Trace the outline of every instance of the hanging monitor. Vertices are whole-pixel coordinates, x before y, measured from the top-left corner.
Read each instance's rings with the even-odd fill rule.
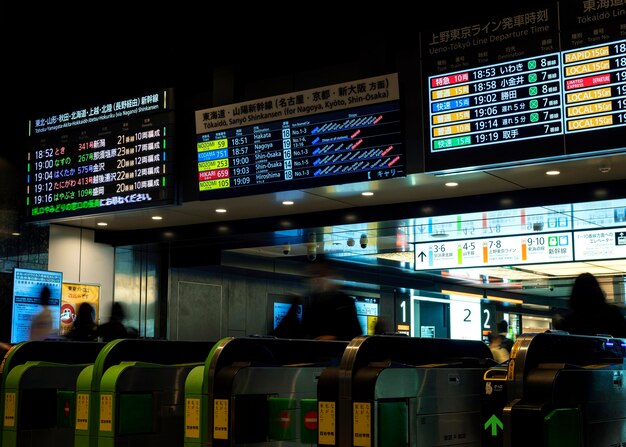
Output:
[[[196,111],[197,189],[201,200],[316,187],[405,176],[405,160],[397,73],[239,103]]]
[[[174,191],[172,171],[173,97],[171,90],[164,90],[64,111],[57,114],[42,116],[30,122],[30,133],[28,143],[26,182],[26,220],[37,221],[132,210],[170,204],[174,203]]]

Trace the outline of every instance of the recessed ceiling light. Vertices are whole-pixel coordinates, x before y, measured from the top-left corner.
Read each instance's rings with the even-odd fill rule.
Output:
[[[163,219],[162,216],[152,216],[152,220],[161,220]]]
[[[373,196],[374,194],[373,192],[369,191],[365,191],[360,194],[363,196]]]
[[[106,222],[97,222],[96,226],[97,224],[97,226],[101,226],[103,227],[108,225],[108,223]]]
[[[286,206],[294,205],[294,202],[290,200],[286,200],[281,203]]]
[[[12,232],[11,234],[14,236],[19,236],[22,235],[18,232]]]
[[[456,182],[449,182],[445,183],[445,186],[448,187],[454,187],[458,186],[458,183]]]
[[[554,176],[555,175],[559,175],[560,173],[560,171],[556,170],[551,170],[546,172],[546,175]]]
[[[215,209],[215,212],[218,213],[226,213],[227,211],[227,210],[223,208],[222,208]]]

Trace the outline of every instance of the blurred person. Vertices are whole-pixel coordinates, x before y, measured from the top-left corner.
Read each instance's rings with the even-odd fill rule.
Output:
[[[92,341],[97,340],[98,335],[97,334],[98,327],[95,321],[95,309],[89,302],[82,302],[79,306],[75,318],[69,331],[65,336],[69,339],[77,341]]]
[[[495,360],[499,363],[506,362],[510,357],[510,351],[507,350],[503,344],[503,340],[507,337],[503,337],[500,333],[493,332],[489,332],[488,337],[489,347]]]
[[[308,302],[303,311],[303,326],[305,337],[315,339],[338,340],[349,341],[363,333],[357,316],[355,300],[340,289],[331,269],[325,262],[318,262],[311,265],[310,270],[312,274],[310,278],[310,293]]]
[[[508,322],[505,320],[499,320],[496,325],[498,334],[501,336],[500,344],[503,348],[507,350],[508,354],[510,355],[512,347],[513,347],[514,341],[508,338]]]
[[[102,341],[107,342],[117,339],[132,338],[136,338],[137,335],[135,331],[128,328],[124,325],[125,313],[124,308],[120,302],[113,302],[111,308],[111,313],[108,321],[102,324],[98,328],[98,336]]]
[[[58,333],[53,333],[53,327],[52,312],[49,307],[51,292],[48,286],[44,286],[40,293],[40,304],[42,308],[39,313],[34,316],[31,321],[29,336],[29,340],[44,340],[49,338],[58,337]]]
[[[585,335],[594,335],[603,334],[626,339],[626,319],[617,306],[607,303],[605,295],[596,277],[590,273],[582,273],[576,279],[573,285],[569,301],[570,312],[564,316],[560,323],[560,329],[572,334]]]

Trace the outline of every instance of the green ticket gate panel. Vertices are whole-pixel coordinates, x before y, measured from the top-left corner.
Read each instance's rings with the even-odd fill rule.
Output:
[[[101,422],[113,424],[112,418],[101,418],[101,411],[113,413],[113,400],[110,393],[101,395],[101,386],[103,377],[109,368],[117,366],[125,362],[137,362],[156,363],[162,366],[172,365],[197,364],[203,363],[215,342],[174,341],[141,339],[122,339],[109,342],[97,357],[92,367],[86,368],[79,376],[77,380],[76,409],[76,421],[74,441],[74,447],[97,447],[99,443]],[[122,402],[124,407],[145,405],[148,400],[147,393],[138,393],[145,396],[126,396]],[[110,436],[103,436],[108,443]],[[137,423],[132,425],[137,428]]]
[[[249,337],[234,338],[230,337],[218,342],[207,358],[204,367],[193,370],[189,375],[185,387],[185,446],[277,445],[298,445],[316,438],[317,424],[317,381],[325,368],[338,365],[347,343],[342,341],[302,340]]]
[[[126,447],[147,445],[154,446],[183,446],[184,385],[187,375],[198,364],[170,365],[150,364],[143,362],[123,362],[109,368],[102,377],[100,391],[100,418],[98,428],[98,447],[122,446]]]
[[[338,376],[338,424],[334,444],[320,436],[318,445],[391,447],[400,445],[421,446],[468,446],[481,447],[481,397],[485,370],[496,364],[488,347],[481,341],[402,337],[381,335],[357,337],[351,341],[341,361]]]
[[[626,340],[603,336],[581,336],[558,332],[535,333],[519,336],[512,351],[507,374],[507,402],[503,410],[503,446],[514,447],[531,445],[560,446],[568,439],[575,445],[588,446],[617,446],[626,444]],[[568,423],[567,433],[562,433]]]
[[[7,397],[13,404],[6,407],[5,419],[6,423],[2,432],[3,446],[63,446],[72,445],[74,432],[73,427],[73,421],[69,418],[73,412],[73,396],[77,376],[86,365],[75,365],[53,364],[46,362],[28,362],[14,368],[9,372],[5,385],[5,392]]]
[[[0,411],[2,415],[2,430],[0,434],[0,446],[73,446],[76,379],[82,370],[89,364],[93,363],[105,344],[94,342],[78,342],[63,340],[47,340],[45,341],[28,341],[17,344],[6,354],[3,365],[0,398]]]

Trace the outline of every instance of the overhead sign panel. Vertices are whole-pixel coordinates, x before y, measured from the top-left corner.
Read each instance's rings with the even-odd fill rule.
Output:
[[[196,111],[197,186],[200,199],[245,195],[371,180],[379,180],[406,175],[404,150],[397,74],[386,75],[203,110]]]
[[[121,100],[97,104],[67,112],[42,117],[32,121],[28,143],[26,182],[26,218],[31,221],[57,219],[73,216],[97,214],[174,204],[174,184],[172,164],[172,142],[174,120],[172,91],[164,90]]]

